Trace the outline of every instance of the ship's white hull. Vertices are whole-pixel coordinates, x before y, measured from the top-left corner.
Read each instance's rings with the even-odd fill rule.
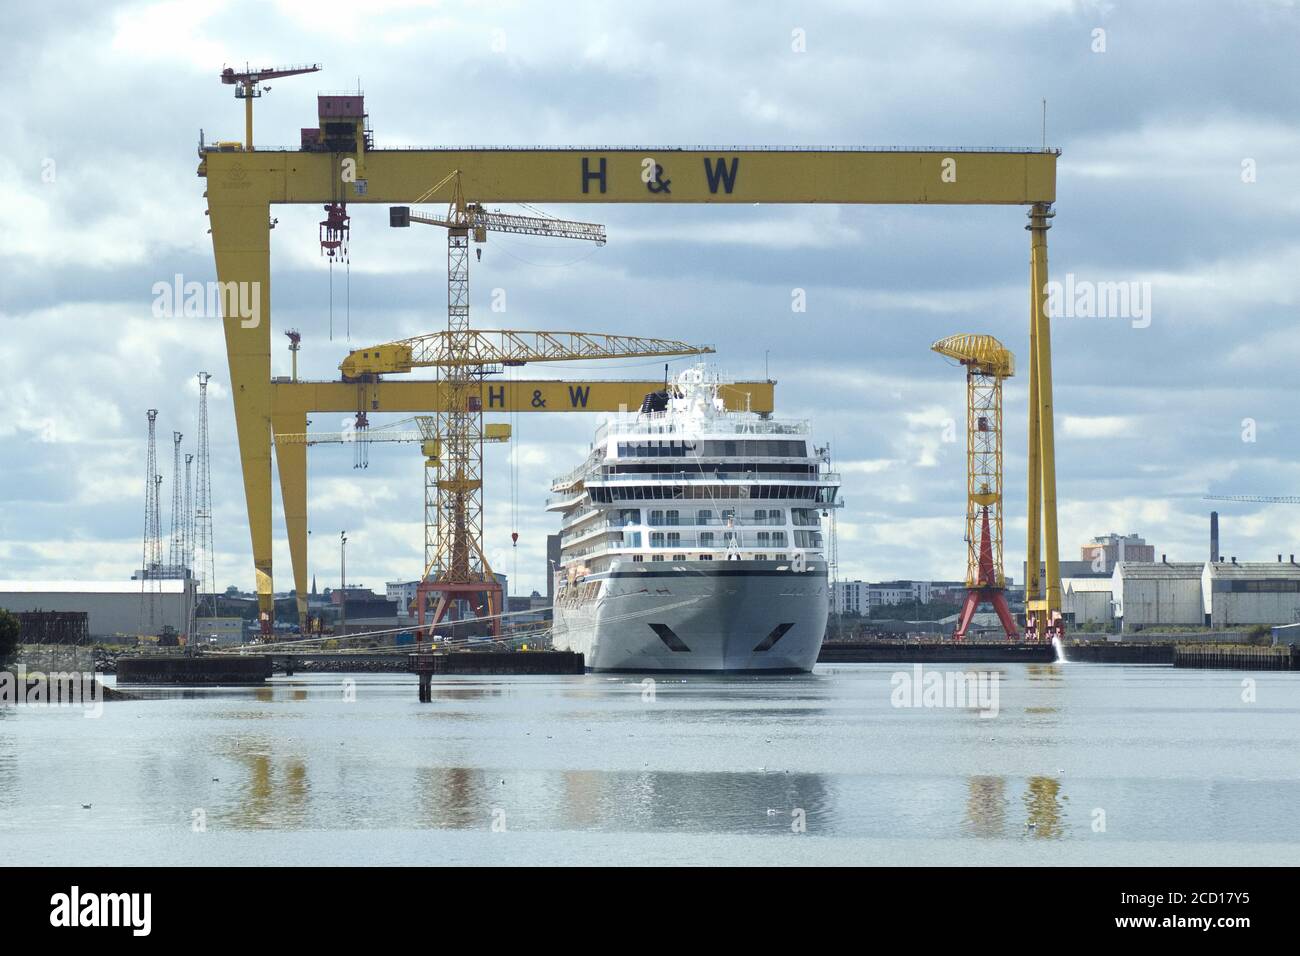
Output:
[[[745,560],[685,563],[616,561],[610,570],[587,578],[588,582],[600,581],[599,592],[580,603],[557,598],[554,610],[554,647],[584,653],[587,667],[597,671],[737,671],[808,672],[814,666],[824,637],[829,607],[826,562],[810,560],[802,571],[788,561]]]

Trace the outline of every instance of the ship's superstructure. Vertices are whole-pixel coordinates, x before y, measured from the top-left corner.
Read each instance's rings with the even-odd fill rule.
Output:
[[[775,420],[746,412],[727,412],[722,396],[727,384],[705,365],[682,371],[674,384],[647,397],[639,413],[620,416],[599,426],[589,456],[576,470],[554,482],[548,508],[562,514],[560,562],[556,574],[554,643],[556,647],[584,652],[589,666],[596,670],[810,671],[821,646],[830,603],[823,519],[838,502],[838,476],[829,471],[828,451],[812,447],[807,422]]]

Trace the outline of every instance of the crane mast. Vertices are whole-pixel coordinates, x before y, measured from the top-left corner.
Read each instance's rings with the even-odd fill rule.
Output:
[[[1009,640],[1019,636],[1006,600],[1003,555],[1003,446],[1002,381],[1014,374],[1014,357],[995,337],[984,335],[956,335],[935,342],[931,350],[959,361],[967,370],[967,493],[966,538],[967,547],[966,598],[952,638],[963,641],[980,602],[991,602]]]
[[[528,361],[698,354],[704,350],[676,342],[565,333],[486,332],[470,328],[469,244],[485,242],[489,231],[591,241],[603,246],[606,240],[605,228],[598,224],[495,212],[464,198],[460,171],[455,169],[415,200],[421,203],[451,187],[446,215],[418,213],[405,206],[390,207],[390,227],[405,228],[414,223],[441,227],[447,230],[447,332],[391,344],[353,352],[341,367],[346,378],[435,366],[447,387],[447,405],[437,410],[425,443],[435,452],[427,458],[436,475],[426,492],[426,568],[417,592],[417,614],[422,625],[428,595],[438,596],[431,623],[436,626],[457,599],[473,600],[476,615],[492,618],[494,632],[498,632],[501,592],[483,547],[483,423],[482,380],[500,364],[519,365]]]

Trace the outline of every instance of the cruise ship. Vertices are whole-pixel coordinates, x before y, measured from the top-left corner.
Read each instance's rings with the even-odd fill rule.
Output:
[[[555,648],[582,652],[589,668],[598,671],[808,672],[815,664],[825,632],[830,602],[826,540],[821,521],[838,505],[839,477],[830,471],[828,451],[812,447],[807,423],[726,410],[722,392],[728,385],[707,365],[685,369],[671,386],[647,396],[639,413],[621,415],[599,426],[588,458],[571,473],[554,481],[547,509],[561,513],[561,555],[555,574],[553,641]]]

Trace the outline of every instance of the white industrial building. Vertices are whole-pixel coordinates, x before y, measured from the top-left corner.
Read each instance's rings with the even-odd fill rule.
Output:
[[[869,584],[861,581],[835,582],[833,596],[834,612],[840,614],[853,614],[862,615],[870,612]]]
[[[1282,625],[1300,622],[1300,565],[1284,562],[1230,562],[1220,561],[1205,564],[1202,575],[1202,588],[1205,604],[1204,610],[1213,628],[1226,628],[1243,625]]]
[[[419,580],[403,582],[387,582],[385,586],[387,600],[395,603],[397,607],[397,613],[399,617],[406,617],[416,598]]]
[[[1062,612],[1070,616],[1074,626],[1099,624],[1109,628],[1113,626],[1115,615],[1113,603],[1113,576],[1101,577],[1075,577],[1062,579]]]
[[[868,587],[871,606],[894,605],[914,602],[924,604],[930,602],[931,585],[929,581],[918,581],[903,580],[872,584]]]
[[[245,623],[241,617],[200,617],[195,619],[191,640],[193,644],[233,645],[242,643],[244,639]]]
[[[833,595],[833,610],[837,613],[870,616],[872,607],[912,603],[925,604],[930,603],[932,586],[930,581],[904,581],[872,583],[860,581],[844,581],[835,583]]]
[[[1153,626],[1203,626],[1207,617],[1202,590],[1203,562],[1162,562],[1152,563],[1121,562],[1115,566],[1110,582],[1115,616],[1120,619],[1125,632]]]
[[[194,597],[194,579],[178,579],[111,582],[63,581],[22,581],[0,580],[0,607],[13,612],[41,610],[45,611],[86,612],[88,616],[88,632],[91,640],[110,641],[116,638],[128,638],[133,642],[142,632],[157,635],[166,624],[180,633],[185,633]]]

